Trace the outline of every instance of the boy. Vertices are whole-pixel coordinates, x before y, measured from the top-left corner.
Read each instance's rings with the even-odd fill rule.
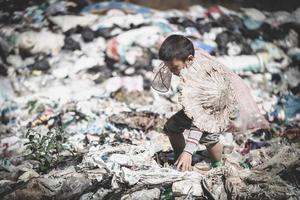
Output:
[[[174,152],[177,168],[183,171],[187,170],[191,170],[192,156],[197,149],[199,142],[205,145],[212,161],[211,163],[212,167],[216,167],[221,166],[221,160],[223,147],[219,140],[219,134],[225,131],[240,132],[247,130],[252,130],[269,127],[267,121],[262,117],[256,104],[251,95],[249,90],[240,77],[220,63],[207,53],[201,50],[195,50],[191,41],[187,38],[180,35],[170,35],[162,44],[159,50],[159,58],[163,61],[152,83],[152,87],[161,92],[167,92],[169,88],[172,74],[180,77],[180,85],[179,83],[180,94],[179,101],[183,108],[169,119],[164,126],[164,131],[168,136]],[[183,131],[187,131],[188,136],[185,142]]]

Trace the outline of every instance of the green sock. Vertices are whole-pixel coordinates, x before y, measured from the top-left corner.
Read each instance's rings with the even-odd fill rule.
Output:
[[[211,164],[212,168],[216,168],[222,166],[222,162],[220,161],[212,161]]]

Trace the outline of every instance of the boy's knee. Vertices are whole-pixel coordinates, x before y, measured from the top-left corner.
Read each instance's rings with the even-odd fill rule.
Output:
[[[169,135],[174,133],[174,131],[170,130],[170,120],[166,122],[163,128],[163,132],[167,135],[169,136]]]
[[[185,130],[183,130],[177,126],[176,127],[176,123],[172,120],[168,120],[165,124],[163,128],[163,132],[167,135],[175,134],[179,134],[183,132]]]
[[[183,133],[185,129],[189,129],[190,128],[192,123],[191,119],[190,119],[185,115],[183,110],[180,110],[170,118],[169,118],[165,124],[163,129],[164,133],[168,135],[173,134],[179,134]]]
[[[200,141],[200,142],[208,148],[212,147],[220,142],[220,134],[218,133],[205,133],[202,137]]]

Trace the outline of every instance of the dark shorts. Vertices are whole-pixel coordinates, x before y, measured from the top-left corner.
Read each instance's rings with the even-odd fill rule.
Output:
[[[187,129],[197,129],[197,127],[193,125],[192,120],[185,114],[183,110],[181,110],[176,113],[170,118],[168,120],[165,124],[163,129],[166,134],[181,134]],[[208,146],[219,142],[219,138],[220,134],[216,133],[211,133],[205,132],[201,133],[199,129],[199,134],[202,134],[202,136],[199,142],[201,144]]]

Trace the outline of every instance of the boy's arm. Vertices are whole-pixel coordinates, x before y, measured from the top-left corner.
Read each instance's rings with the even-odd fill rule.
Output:
[[[188,136],[186,140],[186,144],[184,150],[185,151],[191,154],[192,156],[194,152],[197,151],[200,138],[202,137],[202,132],[198,131],[196,127],[192,127],[190,130],[186,130],[189,131]]]

